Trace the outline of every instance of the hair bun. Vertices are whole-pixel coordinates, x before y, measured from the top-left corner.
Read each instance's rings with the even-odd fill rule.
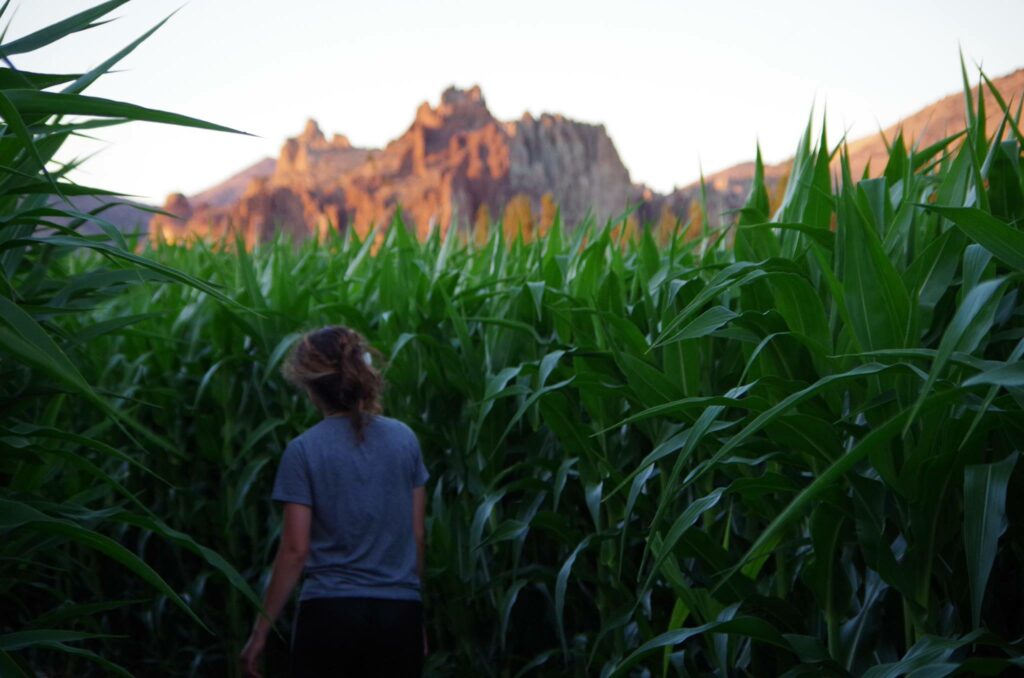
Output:
[[[308,390],[313,396],[318,406],[326,412],[348,412],[360,436],[368,414],[380,412],[379,398],[383,385],[381,377],[373,365],[373,350],[359,332],[343,326],[329,326],[305,334],[292,350],[282,368],[285,377],[291,382]]]

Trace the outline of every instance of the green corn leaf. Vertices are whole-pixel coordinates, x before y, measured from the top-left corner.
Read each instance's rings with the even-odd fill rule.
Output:
[[[910,420],[916,410],[908,408],[898,415],[870,432],[851,450],[818,475],[806,488],[801,491],[758,537],[737,564],[718,581],[722,582],[749,562],[766,558],[770,553],[765,547],[771,543],[825,491],[833,486],[861,460],[890,441],[898,434],[905,422]],[[929,395],[917,409],[917,413],[938,409],[954,401],[959,394],[955,389]]]
[[[657,342],[652,348],[662,346],[669,343],[704,337],[719,329],[737,317],[736,313],[722,306],[716,306],[707,310],[674,333],[666,337],[659,337]]]
[[[662,565],[671,554],[673,549],[686,530],[690,529],[705,512],[712,509],[718,502],[724,492],[724,488],[718,488],[707,495],[690,503],[674,522],[664,537],[659,547],[657,556],[652,566],[651,571],[640,590],[645,591],[650,590],[653,579],[659,572]]]
[[[615,666],[614,670],[609,674],[610,678],[625,675],[627,671],[647,655],[655,650],[666,647],[679,645],[693,637],[706,633],[715,633],[745,636],[766,642],[788,651],[791,647],[772,625],[756,617],[737,617],[729,620],[713,622],[696,627],[684,628],[664,633],[643,644]]]
[[[899,274],[885,253],[877,230],[869,223],[863,205],[866,194],[862,187],[857,198],[847,189],[840,201],[837,239],[842,241],[842,280],[846,311],[859,344],[865,350],[907,346],[911,311],[909,295]]]
[[[193,538],[186,534],[170,527],[160,520],[152,517],[128,513],[121,513],[114,520],[149,530],[199,556],[209,565],[226,578],[233,588],[244,596],[256,610],[263,610],[262,603],[260,599],[240,573],[217,552],[196,542]]]
[[[932,205],[921,205],[948,219],[968,237],[984,247],[1005,264],[1019,272],[1024,271],[1024,231],[1012,227],[1000,221],[991,215],[977,208],[971,207],[947,207]]]
[[[9,99],[4,91],[0,90],[0,117],[6,125],[20,141],[22,147],[33,161],[37,170],[46,177],[54,191],[59,193],[59,187],[46,169],[44,161],[37,148],[32,134],[27,127],[19,111]]]
[[[1007,279],[993,279],[981,283],[974,287],[958,308],[943,336],[924,385],[904,428],[904,435],[916,416],[916,412],[931,391],[954,351],[959,350],[973,351],[984,334],[989,329],[996,306],[1008,281]]]
[[[0,90],[30,87],[36,89],[45,89],[69,82],[81,77],[77,74],[54,74],[30,72],[5,68],[0,68]]]
[[[999,539],[1006,529],[1006,498],[1009,479],[1017,460],[1016,452],[1001,461],[992,464],[970,465],[965,468],[964,485],[964,542],[971,593],[971,607],[973,627],[979,628],[981,624],[981,608],[991,569],[996,557]]]
[[[958,663],[948,661],[956,650],[977,639],[979,634],[976,632],[960,638],[944,638],[933,636],[926,636],[917,641],[900,661],[874,666],[862,675],[866,678],[898,678],[905,675],[920,678],[927,676],[945,676],[958,669]]]
[[[567,638],[564,625],[564,619],[565,601],[569,578],[573,566],[580,553],[590,544],[592,537],[588,535],[576,546],[562,565],[556,578],[555,591],[555,613],[559,638],[562,646],[563,655],[567,660],[569,656]]]
[[[106,411],[110,407],[96,394],[72,362],[53,341],[45,330],[30,316],[6,297],[0,296],[0,349],[45,372],[58,381],[73,389]]]
[[[986,370],[963,381],[963,386],[986,385],[1009,387],[1024,387],[1024,363],[1016,362],[1002,365]]]
[[[126,4],[129,0],[109,0],[86,10],[82,11],[56,23],[13,41],[0,45],[0,54],[8,57],[12,55],[34,51],[49,45],[74,33],[91,28],[97,25],[98,20],[120,6]]]
[[[248,310],[243,306],[225,295],[211,284],[174,268],[107,243],[84,238],[65,236],[41,236],[8,241],[8,244],[29,243],[94,250],[165,275],[169,279],[197,288],[229,306],[239,310]]]
[[[105,74],[115,65],[134,50],[167,22],[174,13],[172,13],[131,43],[103,62],[88,72],[76,78],[63,92],[67,94],[76,94],[83,91],[100,77]]]
[[[204,623],[158,573],[145,562],[111,539],[94,531],[82,527],[72,522],[51,517],[22,502],[0,498],[0,528],[6,530],[29,529],[38,533],[67,538],[99,552],[123,565],[163,594],[183,611],[199,626],[208,630]]]
[[[20,650],[48,642],[74,642],[91,639],[113,637],[108,634],[91,633],[67,630],[33,629],[33,630],[8,633],[0,636],[0,650],[7,651]]]
[[[4,92],[8,100],[24,118],[33,119],[51,116],[76,115],[122,118],[129,120],[151,122],[241,134],[248,134],[238,130],[182,115],[112,100],[76,94],[55,93],[25,89],[9,89]]]

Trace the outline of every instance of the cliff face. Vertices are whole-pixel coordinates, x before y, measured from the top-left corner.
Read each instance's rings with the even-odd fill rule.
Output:
[[[479,87],[466,90],[448,89],[437,106],[421,105],[410,128],[381,150],[355,148],[340,134],[328,140],[315,122],[310,120],[301,134],[286,141],[272,169],[262,162],[224,183],[235,191],[243,179],[249,184],[234,201],[227,189],[211,189],[199,197],[213,196],[218,200],[190,200],[179,194],[170,197],[164,209],[180,218],[154,217],[150,230],[162,238],[178,239],[191,234],[216,238],[239,232],[249,244],[280,231],[303,237],[333,228],[353,228],[363,236],[373,224],[386,224],[400,205],[405,218],[422,237],[435,225],[445,229],[453,222],[466,226],[482,211],[497,216],[512,197],[525,194],[538,212],[545,193],[561,207],[564,220],[571,224],[591,213],[602,219],[622,213],[632,189],[629,175],[603,126],[585,124],[548,114],[504,124],[491,116]]]
[[[310,119],[299,136],[287,140],[281,150],[271,177],[272,184],[276,186],[289,186],[311,188],[328,186],[338,178],[363,164],[372,152],[368,149],[354,148],[345,136],[336,134],[328,141],[315,120]]]
[[[467,90],[447,89],[436,107],[422,103],[407,131],[382,149],[356,148],[341,134],[328,139],[314,121],[309,121],[301,134],[285,142],[277,159],[263,160],[213,188],[191,198],[176,194],[169,197],[164,209],[180,218],[153,217],[150,232],[174,240],[194,234],[215,239],[239,232],[249,244],[282,231],[302,238],[334,228],[353,228],[364,235],[373,224],[388,224],[398,206],[421,238],[435,225],[445,230],[453,221],[466,228],[482,212],[497,219],[511,200],[528,201],[534,215],[542,211],[541,204],[558,204],[565,224],[574,225],[590,214],[601,220],[618,216],[628,204],[635,206],[637,219],[643,223],[686,221],[693,215],[702,190],[697,182],[662,196],[632,181],[604,127],[573,121],[558,115],[525,116],[514,122],[500,122],[491,115],[478,86]],[[883,132],[890,141],[901,127],[907,142],[922,148],[963,129],[964,97],[958,93],[936,102]],[[744,204],[752,181],[754,165],[749,161],[705,177],[709,221],[719,223]],[[848,143],[853,176],[859,176],[869,164],[873,176],[882,172],[887,152],[881,136],[873,135]],[[1006,99],[1019,100],[1024,93],[1024,68],[993,81]],[[770,190],[787,179],[790,162],[765,166],[765,178]],[[987,88],[988,130],[996,129],[1002,114]]]
[[[625,209],[631,189],[630,177],[604,127],[571,121],[559,115],[544,114],[535,120],[527,114],[508,127],[510,136],[510,190],[512,194],[521,193],[538,198],[550,192],[568,224],[575,224],[590,211],[600,219],[617,216]]]
[[[364,233],[373,223],[386,223],[400,204],[405,217],[422,237],[435,224],[447,229],[454,216],[464,223],[471,219],[482,204],[498,204],[505,198],[509,168],[508,138],[501,125],[488,111],[479,87],[464,91],[452,88],[443,93],[439,106],[433,108],[425,103],[418,109],[413,123],[405,133],[350,174],[341,178],[347,202],[346,225]]]

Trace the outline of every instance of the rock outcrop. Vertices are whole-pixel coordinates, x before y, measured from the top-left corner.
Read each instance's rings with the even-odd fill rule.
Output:
[[[550,193],[568,223],[574,224],[591,212],[600,219],[617,216],[625,210],[632,187],[629,175],[603,125],[593,125],[571,121],[559,115],[543,114],[537,120],[528,114],[508,127],[510,136],[510,190],[512,194],[522,193],[538,199],[546,193]]]
[[[172,240],[194,235],[216,238],[240,234],[248,244],[283,232],[299,238],[350,227],[365,235],[373,224],[388,224],[397,208],[421,238],[436,226],[446,230],[453,222],[466,229],[482,215],[498,219],[510,203],[525,213],[552,215],[555,204],[570,227],[590,215],[600,220],[616,217],[631,204],[640,223],[687,222],[700,204],[701,186],[696,182],[664,196],[632,181],[604,127],[548,114],[503,123],[491,116],[479,87],[445,90],[437,107],[422,103],[407,131],[382,149],[356,148],[341,134],[328,139],[312,119],[299,136],[286,140],[276,160],[264,159],[221,184],[189,199],[177,193],[169,197],[164,209],[178,217],[154,216],[149,231]],[[964,95],[954,93],[884,131],[890,141],[901,127],[908,143],[924,147],[963,128]],[[718,224],[746,202],[755,168],[749,161],[705,177],[708,219]],[[877,176],[887,154],[884,140],[877,134],[848,143],[853,175],[859,177],[867,166]],[[1006,99],[1018,100],[1024,93],[1024,68],[994,81]],[[780,186],[789,174],[789,161],[764,167],[769,190]],[[1002,114],[989,92],[985,91],[990,130],[996,127]]]
[[[158,237],[177,239],[193,234],[205,237],[223,237],[238,233],[250,244],[282,232],[303,237],[334,228],[353,228],[363,236],[375,224],[387,224],[400,206],[405,219],[422,238],[436,225],[445,230],[452,222],[467,228],[481,211],[497,216],[513,197],[525,195],[539,214],[545,196],[560,206],[564,220],[574,224],[590,213],[602,220],[622,212],[633,189],[628,173],[603,126],[575,122],[558,115],[545,114],[536,119],[528,115],[515,122],[504,123],[491,116],[479,86],[464,90],[451,88],[444,92],[437,107],[421,104],[409,129],[381,150],[356,148],[341,134],[328,140],[315,121],[310,120],[301,134],[286,141],[271,171],[265,164],[254,166],[228,181],[235,187],[243,176],[249,184],[236,199],[224,202],[190,201],[178,193],[169,197],[164,209],[178,217],[155,216],[150,229]],[[226,191],[206,191],[222,199]]]

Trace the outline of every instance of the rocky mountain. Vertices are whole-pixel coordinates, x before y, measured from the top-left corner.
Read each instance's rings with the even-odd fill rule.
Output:
[[[576,224],[590,213],[601,220],[619,215],[627,205],[638,205],[637,216],[641,222],[690,217],[701,192],[697,182],[662,196],[641,184],[633,183],[604,127],[549,114],[502,123],[489,112],[479,86],[464,90],[449,87],[436,107],[423,102],[406,132],[382,149],[355,148],[344,135],[327,138],[314,120],[309,120],[301,134],[286,141],[276,159],[264,159],[211,189],[190,197],[177,194],[168,197],[163,209],[179,218],[156,215],[150,223],[150,232],[172,240],[194,235],[218,238],[239,232],[249,244],[282,231],[302,238],[332,228],[353,228],[364,235],[374,223],[388,223],[398,206],[422,238],[435,224],[445,230],[452,221],[464,226],[501,217],[510,201],[526,202],[533,214],[540,214],[545,206],[558,205],[566,224]],[[964,101],[962,93],[950,95],[882,132],[891,141],[901,126],[906,140],[923,147],[963,128]],[[705,177],[709,216],[714,222],[743,204],[750,187],[754,166],[750,161]],[[882,137],[876,134],[848,143],[853,173],[858,176],[869,164],[874,174],[882,170],[886,151]],[[1024,94],[1024,68],[994,81],[1006,99],[1020,100]],[[768,186],[776,186],[788,176],[789,162],[765,167]],[[990,93],[985,93],[990,130],[1002,115]]]
[[[355,148],[340,134],[328,140],[315,121],[309,121],[301,134],[286,141],[276,161],[258,163],[215,188],[190,198],[177,193],[169,197],[163,209],[180,218],[157,216],[151,221],[151,232],[173,240],[189,234],[218,237],[238,231],[250,243],[282,230],[301,237],[332,228],[353,228],[364,235],[374,223],[387,223],[398,206],[422,237],[434,225],[469,224],[479,215],[498,216],[513,197],[526,196],[538,210],[544,196],[561,208],[564,219],[573,224],[592,212],[601,220],[622,212],[636,189],[603,126],[575,122],[558,115],[525,116],[514,122],[500,122],[489,112],[479,86],[466,90],[448,88],[437,107],[422,103],[409,130],[382,149]]]

